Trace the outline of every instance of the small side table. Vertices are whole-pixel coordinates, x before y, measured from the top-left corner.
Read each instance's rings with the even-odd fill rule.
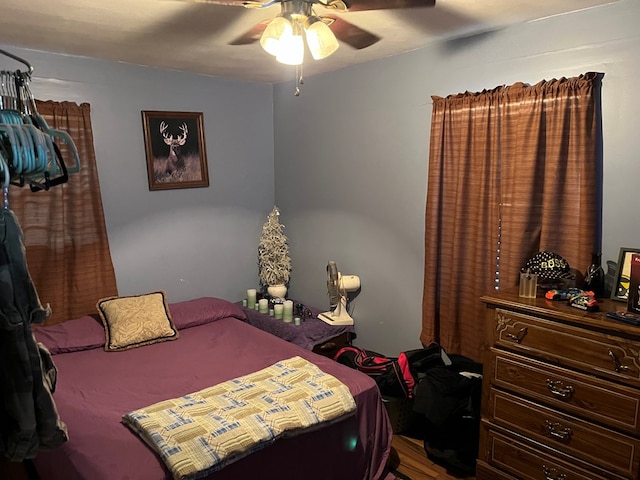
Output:
[[[330,325],[318,318],[318,314],[324,310],[304,305],[313,315],[304,319],[299,326],[293,323],[286,323],[271,316],[249,308],[243,307],[248,323],[283,339],[319,354],[332,358],[342,347],[351,345],[352,339],[356,337],[354,326],[338,326]]]

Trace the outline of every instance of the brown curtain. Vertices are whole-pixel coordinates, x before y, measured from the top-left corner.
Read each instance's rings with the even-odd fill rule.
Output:
[[[591,254],[600,248],[601,157],[599,93],[601,74],[589,73],[575,78],[545,81],[533,86],[517,84],[488,91],[433,98],[425,235],[425,264],[421,342],[425,345],[435,341],[449,351],[480,360],[483,340],[483,305],[478,298],[493,290],[517,286],[521,266],[538,251],[547,250],[559,253],[574,267],[583,271],[590,262]]]
[[[109,249],[95,158],[90,112],[90,105],[85,103],[79,105],[69,102],[37,101],[37,109],[51,128],[64,130],[71,135],[77,148],[81,162],[79,173],[70,173],[68,182],[51,188],[47,191],[31,192],[27,186],[20,188],[12,186],[9,190],[9,207],[14,211],[23,230],[28,266],[34,284],[43,305],[50,304],[53,313],[44,323],[54,324],[96,312],[95,305],[99,298],[117,294],[115,276]],[[63,143],[57,142],[60,147],[63,158],[71,165],[71,154]]]

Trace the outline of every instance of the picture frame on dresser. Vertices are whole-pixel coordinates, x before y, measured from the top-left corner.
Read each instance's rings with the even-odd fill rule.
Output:
[[[617,268],[614,279],[614,283],[611,292],[611,299],[616,301],[627,302],[629,289],[630,280],[631,258],[633,254],[640,254],[640,248],[625,247],[621,247],[619,253]]]

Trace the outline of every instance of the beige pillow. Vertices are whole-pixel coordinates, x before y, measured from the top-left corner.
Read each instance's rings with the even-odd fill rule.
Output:
[[[119,351],[159,342],[177,339],[179,335],[171,317],[166,300],[166,294],[163,290],[142,295],[122,297],[110,297],[99,300],[96,306],[105,329],[105,351]]]

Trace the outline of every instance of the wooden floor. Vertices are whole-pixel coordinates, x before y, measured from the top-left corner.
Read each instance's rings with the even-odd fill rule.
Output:
[[[392,452],[390,460],[390,466],[399,479],[422,480],[474,480],[475,477],[456,477],[447,472],[445,468],[432,462],[427,456],[424,448],[422,440],[400,435],[394,435],[392,443]]]

